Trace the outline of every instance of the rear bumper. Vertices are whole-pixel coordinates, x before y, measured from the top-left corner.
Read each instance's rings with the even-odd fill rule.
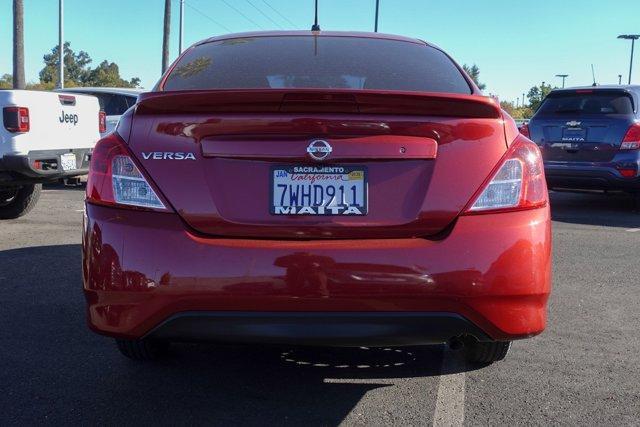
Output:
[[[32,183],[45,182],[55,180],[62,178],[83,175],[88,173],[91,150],[90,148],[79,149],[43,150],[31,151],[26,155],[10,155],[6,154],[0,158],[0,183]],[[60,166],[61,162],[61,155],[71,153],[75,154],[77,169],[66,171],[61,170]],[[56,164],[58,168],[43,170],[35,167],[36,161],[44,162],[47,164]]]
[[[154,336],[175,339],[207,339],[250,342],[288,342],[342,345],[413,344],[444,341],[456,335],[472,335],[479,339],[508,340],[540,334],[546,324],[546,305],[551,286],[550,273],[551,240],[549,210],[543,209],[499,214],[460,217],[448,236],[438,241],[423,239],[395,239],[295,241],[236,239],[198,236],[187,229],[177,215],[116,209],[87,204],[83,242],[83,276],[89,325],[95,332],[127,339]]]
[[[545,165],[545,173],[549,189],[550,188],[581,189],[590,190],[601,190],[624,191],[635,192],[640,190],[640,177],[632,178],[623,178],[616,168],[605,166],[595,166],[591,167],[583,166],[563,166]]]
[[[427,313],[384,312],[361,313],[343,312],[334,313],[328,312],[186,312],[174,315],[156,327],[145,336],[165,340],[208,341],[302,345],[361,346],[394,346],[427,344],[445,342],[452,337],[473,336],[482,341],[491,340],[481,329],[458,314],[437,312]]]

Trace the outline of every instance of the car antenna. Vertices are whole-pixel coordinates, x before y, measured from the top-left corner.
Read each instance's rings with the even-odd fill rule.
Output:
[[[318,23],[318,0],[315,0],[315,14],[314,23],[312,26],[311,31],[320,31],[320,27]]]
[[[594,87],[597,86],[595,75],[594,66],[592,63],[591,66],[593,82],[592,86]]]

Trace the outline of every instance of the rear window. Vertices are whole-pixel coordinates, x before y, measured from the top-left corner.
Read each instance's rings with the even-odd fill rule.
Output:
[[[623,92],[617,91],[608,92],[600,91],[593,91],[588,93],[574,92],[562,92],[549,95],[539,109],[538,114],[543,115],[584,114],[598,115],[617,114],[633,114],[633,106],[632,101],[629,95]]]
[[[109,116],[114,115],[122,115],[129,107],[127,104],[127,97],[120,95],[97,92],[92,94],[97,97],[100,105],[101,110],[105,112],[105,114]]]
[[[274,36],[232,39],[202,44],[187,52],[168,77],[164,86],[165,90],[227,89],[264,88],[328,88],[396,90],[441,92],[471,94],[471,89],[459,70],[443,52],[423,44],[391,40],[368,38],[322,36]]]

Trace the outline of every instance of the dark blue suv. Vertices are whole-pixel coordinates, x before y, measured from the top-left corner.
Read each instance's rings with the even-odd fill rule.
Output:
[[[626,191],[634,194],[640,207],[640,179],[639,175],[640,157],[640,86],[598,86],[596,87],[582,87],[554,90],[545,99],[527,126],[521,127],[521,132],[537,143],[542,151],[548,185],[550,189],[576,189]]]

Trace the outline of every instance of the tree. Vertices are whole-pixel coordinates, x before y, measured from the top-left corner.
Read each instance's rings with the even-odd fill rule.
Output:
[[[12,80],[14,89],[25,89],[24,57],[24,25],[23,0],[14,0],[13,3],[13,76]]]
[[[506,101],[501,101],[500,104],[501,108],[505,111],[510,115],[513,116],[513,113],[516,109],[512,102]]]
[[[533,112],[529,107],[515,107],[513,102],[505,101],[501,101],[500,104],[502,109],[506,111],[512,118],[517,119],[527,119],[533,116]]]
[[[92,61],[90,55],[84,51],[74,52],[70,47],[70,42],[64,43],[64,63],[65,87],[86,86],[138,87],[140,79],[135,77],[127,81],[121,78],[118,65],[116,63],[105,60],[96,67],[92,69],[89,65]],[[44,55],[45,66],[40,72],[40,84],[33,85],[34,88],[41,89],[51,89],[57,85],[58,81],[58,46],[54,46],[49,54]]]
[[[162,59],[162,75],[166,71],[169,65],[169,47],[170,33],[171,11],[171,0],[165,0],[164,17],[163,36]]]
[[[140,79],[136,77],[133,78],[129,81],[125,80],[120,77],[119,68],[116,63],[105,60],[100,63],[98,67],[89,70],[83,83],[86,86],[95,86],[124,87],[136,87],[140,84]]]
[[[547,95],[555,88],[550,85],[543,82],[540,86],[535,86],[530,89],[527,95],[529,102],[529,108],[535,112],[538,108]]]
[[[13,88],[13,77],[12,75],[8,73],[1,76],[0,77],[0,89],[9,89]]]
[[[64,42],[64,74],[65,78],[64,87],[71,87],[83,85],[88,73],[88,66],[92,61],[88,53],[84,51],[76,53],[70,48],[70,42]],[[59,46],[55,45],[50,54],[45,54],[43,58],[46,66],[40,71],[39,75],[41,83],[52,83],[55,87],[58,83]]]
[[[479,78],[480,72],[479,67],[475,64],[474,63],[471,67],[465,64],[463,66],[464,71],[468,74],[480,90],[484,90],[486,88],[486,84],[480,83]]]

